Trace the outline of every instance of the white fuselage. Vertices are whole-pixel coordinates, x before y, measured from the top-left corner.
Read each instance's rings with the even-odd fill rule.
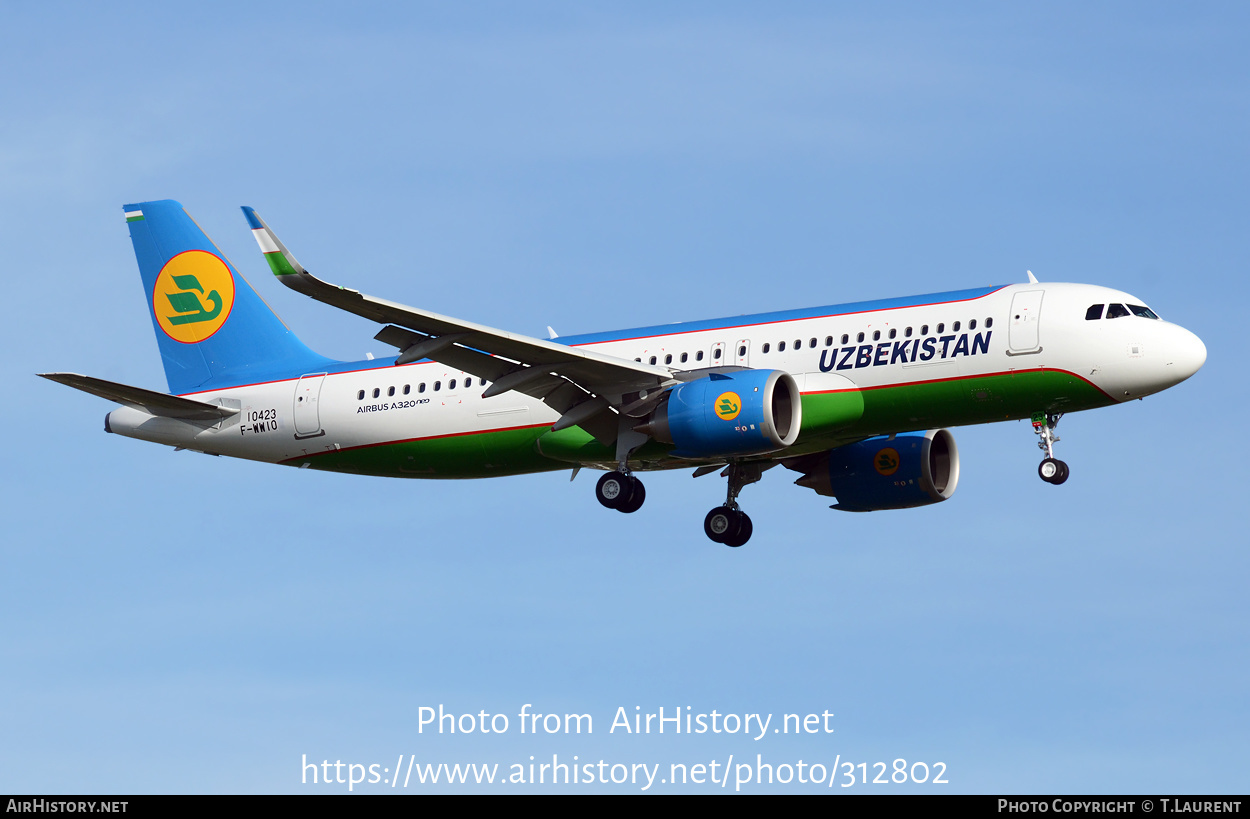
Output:
[[[1094,304],[1143,305],[1136,297],[1103,287],[1074,284],[1023,284],[1003,287],[978,297],[958,301],[766,321],[759,315],[725,320],[713,329],[670,326],[661,334],[618,333],[612,340],[568,341],[603,354],[686,370],[732,365],[792,373],[804,394],[842,389],[868,389],[1040,369],[1070,372],[1116,401],[1135,399],[1168,388],[1195,373],[1205,360],[1206,349],[1194,334],[1169,322],[1130,314],[1124,318],[1087,320],[1087,309]],[[216,425],[155,417],[136,409],[121,408],[108,415],[108,429],[124,435],[205,452],[269,462],[289,462],[326,452],[421,439],[550,426],[559,416],[539,400],[515,391],[484,399],[481,379],[429,360],[400,366],[365,361],[328,375],[293,373],[289,379],[190,393],[193,399],[239,409],[240,413]]]

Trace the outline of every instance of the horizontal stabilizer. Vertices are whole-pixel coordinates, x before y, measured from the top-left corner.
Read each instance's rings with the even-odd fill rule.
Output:
[[[151,415],[186,420],[220,420],[236,414],[239,410],[225,407],[73,373],[43,373],[39,376],[108,400],[143,411]]]

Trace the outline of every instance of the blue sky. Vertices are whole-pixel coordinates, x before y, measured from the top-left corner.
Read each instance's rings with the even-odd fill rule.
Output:
[[[0,551],[0,792],[340,792],[300,783],[300,758],[390,765],[402,753],[433,762],[529,763],[528,757],[653,764],[736,759],[946,762],[951,792],[1245,792],[1249,734],[1243,415],[1245,343],[1249,16],[1241,4],[843,5],[836,4],[495,4],[458,5],[219,4],[193,9],[8,4],[0,8],[0,249],[11,313],[0,327],[10,448],[1,477],[6,537]],[[310,271],[383,297],[527,334],[573,333],[1022,281],[1026,275],[1120,287],[1205,339],[1209,362],[1193,380],[1145,401],[1064,418],[1060,451],[1073,473],[1062,489],[1041,484],[1028,423],[955,429],[964,467],[954,499],[923,510],[843,515],[777,469],[742,494],[756,533],[743,550],[712,546],[699,528],[724,483],[679,472],[647,477],[648,505],[627,519],[595,504],[591,476],[556,473],[483,482],[407,482],[313,473],[200,456],[102,434],[107,403],[32,376],[65,369],[162,390],[164,381],[120,205],[178,198],[301,339],[327,356],[386,355],[372,324],[302,298],[271,281],[237,206],[254,205]],[[607,731],[617,707],[705,712],[836,713],[831,736],[625,736]],[[418,734],[420,706],[513,714],[513,730],[500,736]],[[592,713],[593,736],[519,736],[514,716],[526,702],[538,711]]]

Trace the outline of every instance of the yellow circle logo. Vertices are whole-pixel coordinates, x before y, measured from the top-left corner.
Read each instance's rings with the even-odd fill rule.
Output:
[[[738,416],[741,410],[741,400],[737,393],[731,392],[725,392],[718,397],[714,403],[714,412],[721,420],[733,420]]]
[[[900,465],[900,457],[897,451],[892,448],[884,448],[876,453],[873,463],[876,470],[880,475],[887,476],[894,474],[898,469]]]
[[[191,250],[178,254],[167,262],[158,275],[152,298],[152,309],[159,325],[169,337],[181,343],[192,344],[206,340],[222,327],[230,314],[235,294],[232,274],[226,264],[214,254],[199,250]]]

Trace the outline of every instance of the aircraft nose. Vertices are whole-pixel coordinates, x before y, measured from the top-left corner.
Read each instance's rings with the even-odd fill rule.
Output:
[[[1207,355],[1206,347],[1199,337],[1184,328],[1176,326],[1168,345],[1169,354],[1167,363],[1168,369],[1172,371],[1169,375],[1173,383],[1178,383],[1192,376],[1204,365]]]

